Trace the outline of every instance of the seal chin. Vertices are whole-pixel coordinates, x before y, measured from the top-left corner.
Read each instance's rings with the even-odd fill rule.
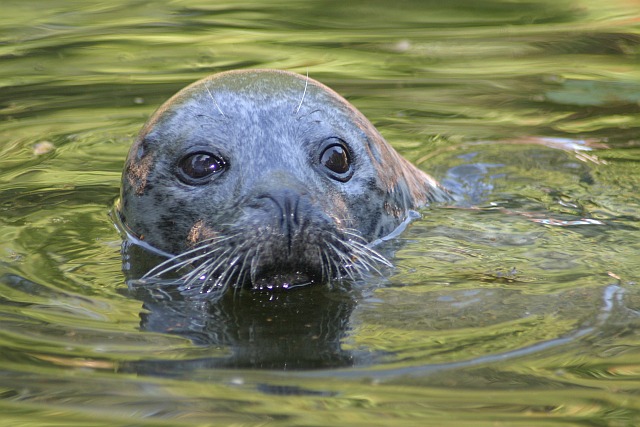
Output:
[[[380,273],[378,265],[391,265],[384,257],[367,245],[355,230],[337,230],[326,225],[322,227],[316,224],[308,230],[312,235],[298,230],[290,236],[272,226],[254,229],[254,234],[248,233],[246,225],[224,232],[202,242],[196,247],[168,259],[151,270],[142,279],[145,284],[172,284],[171,279],[167,282],[167,276],[179,276],[178,282],[180,291],[187,296],[196,297],[216,298],[230,288],[236,289],[245,288],[256,290],[283,290],[315,284],[326,284],[345,279],[356,280],[373,272]]]
[[[256,280],[251,287],[254,290],[267,290],[271,291],[276,290],[283,290],[310,285],[318,282],[318,278],[315,279],[311,276],[305,273],[299,272],[292,273],[273,273],[273,275],[268,274]]]

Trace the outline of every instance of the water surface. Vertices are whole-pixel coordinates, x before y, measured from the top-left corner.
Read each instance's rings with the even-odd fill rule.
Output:
[[[638,290],[640,255],[640,11],[637,1],[463,1],[334,2],[86,1],[3,1],[0,36],[0,425],[247,425],[628,426],[640,424],[640,297]],[[466,198],[461,204],[428,208],[400,238],[383,245],[396,266],[383,275],[338,288],[252,294],[201,306],[128,290],[121,268],[120,237],[108,214],[118,195],[121,170],[130,143],[153,110],[180,88],[215,71],[254,67],[286,69],[306,74],[334,88],[357,106],[401,153]]]

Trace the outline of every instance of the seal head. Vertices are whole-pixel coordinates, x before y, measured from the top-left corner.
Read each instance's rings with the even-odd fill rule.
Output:
[[[368,246],[370,242],[387,235],[402,223],[409,211],[431,202],[448,200],[448,194],[435,180],[412,165],[398,154],[359,111],[331,89],[307,77],[285,71],[252,70],[225,72],[205,78],[183,89],[159,108],[144,127],[130,150],[123,173],[121,196],[118,208],[120,220],[131,237],[171,258],[150,272],[149,276],[159,276],[173,269],[192,268],[183,278],[183,289],[206,294],[215,289],[247,285],[254,288],[285,287],[351,277],[374,268],[385,259]]]

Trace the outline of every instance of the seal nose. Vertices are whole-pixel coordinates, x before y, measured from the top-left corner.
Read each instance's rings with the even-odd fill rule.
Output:
[[[256,199],[270,201],[268,210],[272,210],[274,222],[279,228],[280,233],[287,238],[288,247],[291,248],[294,237],[299,231],[301,227],[300,216],[300,210],[302,197],[300,193],[289,189],[278,189],[273,191],[259,195]]]

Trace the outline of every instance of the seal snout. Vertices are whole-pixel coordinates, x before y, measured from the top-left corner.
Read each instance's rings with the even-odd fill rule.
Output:
[[[319,209],[308,193],[286,187],[284,188],[275,188],[269,191],[258,193],[248,205],[249,209],[247,221],[251,221],[260,232],[257,237],[257,241],[268,247],[276,263],[294,265],[300,263],[311,246],[317,245],[318,231],[335,229],[335,224],[329,223],[325,217],[319,214]]]
[[[253,247],[260,248],[253,260],[254,274],[250,286],[256,288],[288,287],[297,284],[322,282],[329,279],[333,266],[325,265],[321,254],[326,250],[322,248],[326,241],[333,241],[337,235],[341,234],[336,223],[328,216],[322,214],[323,209],[303,184],[290,177],[280,176],[278,185],[270,178],[263,180],[263,185],[245,201],[244,216],[235,224],[236,229],[244,230],[244,238],[250,240]]]
[[[302,195],[297,192],[288,189],[278,190],[265,194],[259,195],[257,199],[265,202],[266,213],[271,215],[273,225],[278,229],[280,234],[286,239],[289,251],[291,250],[294,237],[299,233],[301,226],[301,214],[300,209],[308,211],[309,202],[306,196]]]

